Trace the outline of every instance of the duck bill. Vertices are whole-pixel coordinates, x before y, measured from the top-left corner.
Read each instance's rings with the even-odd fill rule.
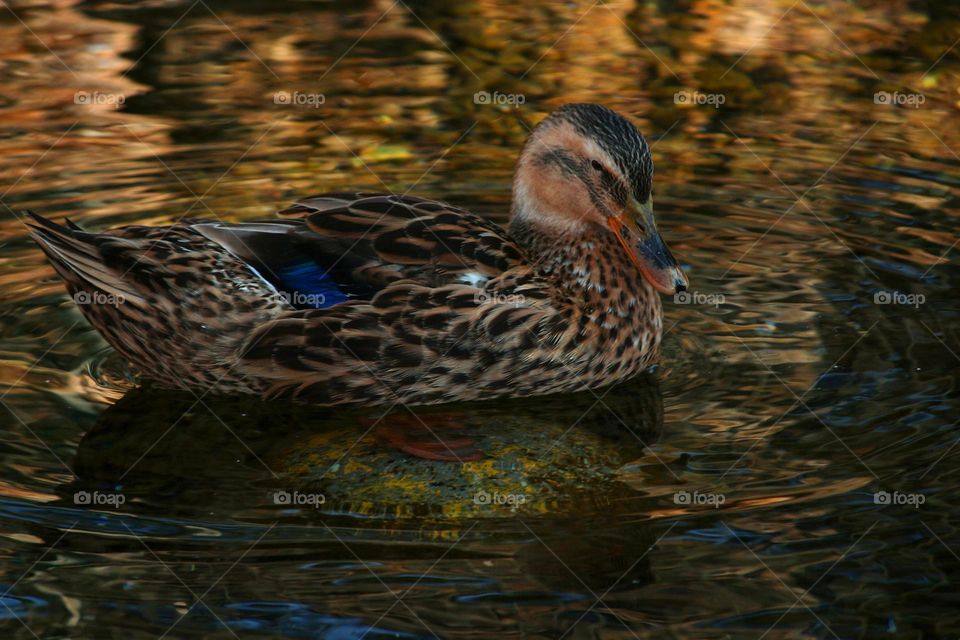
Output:
[[[642,275],[655,289],[664,294],[672,295],[687,289],[688,285],[687,278],[656,228],[652,212],[652,203],[649,199],[645,204],[634,203],[632,216],[614,216],[609,219],[611,227],[620,243]],[[646,234],[641,234],[640,240],[630,243],[627,238],[630,234],[625,233],[625,228],[635,229],[639,223],[640,228],[648,230]],[[635,215],[635,222],[629,219]]]
[[[644,278],[656,289],[664,294],[672,295],[685,290],[688,285],[688,280],[659,233],[654,231],[636,244],[636,250],[638,257],[638,266]]]

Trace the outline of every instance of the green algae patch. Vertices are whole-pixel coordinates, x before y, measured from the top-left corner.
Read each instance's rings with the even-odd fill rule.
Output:
[[[499,518],[517,515],[553,514],[605,503],[625,488],[615,477],[621,466],[643,455],[644,441],[655,437],[660,417],[658,398],[629,396],[632,411],[612,400],[605,406],[551,406],[551,410],[539,410],[534,402],[524,408],[515,401],[511,410],[467,406],[443,413],[444,428],[430,429],[428,438],[469,440],[480,457],[462,462],[425,459],[396,448],[381,432],[410,426],[404,409],[383,417],[374,427],[359,429],[346,415],[337,421],[342,425],[286,442],[272,451],[266,463],[282,475],[286,487],[324,495],[323,510],[386,517]],[[436,412],[420,412],[417,418],[429,427]],[[449,429],[452,419],[458,422],[456,429]]]

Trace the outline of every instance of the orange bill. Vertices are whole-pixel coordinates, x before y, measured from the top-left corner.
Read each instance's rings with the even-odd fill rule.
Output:
[[[651,285],[660,292],[669,295],[686,290],[688,283],[687,278],[655,227],[649,224],[650,232],[635,242],[630,242],[626,237],[625,228],[634,223],[620,216],[610,216],[607,221],[622,247],[627,253],[631,261]]]

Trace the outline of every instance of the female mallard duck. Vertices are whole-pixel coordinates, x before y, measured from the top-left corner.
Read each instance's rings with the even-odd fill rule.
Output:
[[[612,110],[595,104],[564,105],[537,126],[522,151],[515,174],[509,229],[446,203],[403,195],[327,194],[306,198],[281,212],[282,220],[233,224],[187,220],[167,227],[128,226],[108,233],[88,233],[29,213],[33,236],[65,281],[86,318],[116,350],[161,386],[296,397],[324,405],[358,402],[422,404],[575,391],[609,384],[639,372],[655,357],[661,338],[662,308],[656,290],[668,294],[684,290],[688,281],[658,233],[652,213],[651,185],[653,166],[648,145],[635,126]]]

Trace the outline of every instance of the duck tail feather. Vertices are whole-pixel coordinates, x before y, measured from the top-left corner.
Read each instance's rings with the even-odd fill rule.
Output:
[[[94,241],[96,235],[81,230],[75,225],[66,226],[58,224],[31,211],[24,211],[27,218],[26,223],[30,229],[30,234],[44,252],[56,270],[68,284],[80,290],[94,288],[106,293],[128,300],[139,300],[140,296],[121,275],[105,264],[102,256]]]

